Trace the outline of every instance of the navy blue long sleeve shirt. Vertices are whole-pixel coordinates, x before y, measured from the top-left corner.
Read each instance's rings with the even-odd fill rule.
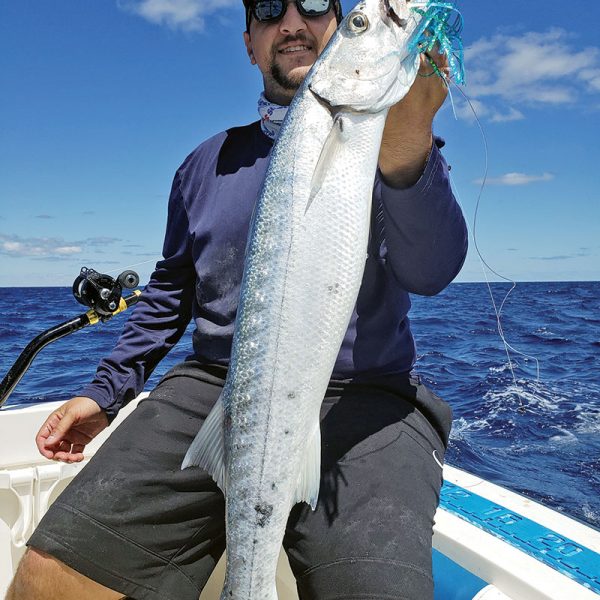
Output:
[[[79,393],[94,399],[112,419],[120,408],[139,393],[156,365],[178,341],[193,317],[196,327],[193,337],[193,357],[204,363],[228,365],[241,283],[246,243],[251,215],[266,172],[272,143],[256,123],[228,130],[209,139],[190,154],[176,173],[171,190],[163,255],[111,354],[100,362],[94,381]],[[408,316],[410,305],[409,293],[432,295],[442,290],[458,273],[466,255],[467,237],[465,222],[449,185],[447,165],[439,149],[444,143],[436,139],[423,174],[413,187],[401,190],[386,186],[378,172],[374,186],[371,231],[364,275],[356,305],[335,365],[333,378],[351,378],[358,375],[408,372],[413,368],[416,353]]]

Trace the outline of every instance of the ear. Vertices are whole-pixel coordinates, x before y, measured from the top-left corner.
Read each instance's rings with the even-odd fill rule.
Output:
[[[256,60],[253,53],[252,44],[249,32],[244,30],[243,34],[244,38],[244,42],[248,56],[252,65],[256,65]]]

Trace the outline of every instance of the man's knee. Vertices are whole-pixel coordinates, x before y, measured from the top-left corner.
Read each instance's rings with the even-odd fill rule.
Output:
[[[87,578],[53,557],[35,548],[28,548],[20,563],[5,600],[46,600],[80,598],[115,600],[122,599],[123,595],[107,588]]]
[[[69,568],[47,554],[34,548],[28,548],[20,563],[7,596],[7,600],[24,600],[28,598],[35,598],[41,600],[48,598],[53,598],[56,593],[55,585],[60,589],[60,581]]]

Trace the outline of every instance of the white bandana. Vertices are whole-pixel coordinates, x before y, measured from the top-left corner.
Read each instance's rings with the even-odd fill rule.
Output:
[[[258,111],[261,118],[261,128],[264,134],[273,140],[275,140],[279,132],[282,123],[289,107],[275,104],[266,99],[264,93],[261,93],[258,102]]]

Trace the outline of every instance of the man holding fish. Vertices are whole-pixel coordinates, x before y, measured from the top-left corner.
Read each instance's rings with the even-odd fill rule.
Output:
[[[432,120],[447,95],[445,82],[428,74],[446,70],[442,57],[426,57],[415,80],[419,58],[407,56],[406,41],[414,27],[405,0],[364,0],[342,22],[338,0],[248,0],[245,42],[250,61],[261,70],[265,89],[259,101],[260,122],[222,132],[196,149],[177,172],[171,194],[164,255],[112,354],[103,360],[92,383],[48,418],[35,441],[46,458],[67,462],[82,461],[84,448],[140,390],[155,366],[182,335],[191,317],[195,318],[194,356],[169,372],[152,393],[115,432],[52,507],[32,537],[7,599],[196,599],[225,547],[225,511],[228,542],[235,538],[246,551],[228,547],[228,573],[223,599],[270,600],[276,597],[269,571],[273,553],[268,541],[286,547],[301,599],[432,598],[431,534],[442,478],[441,465],[452,421],[450,408],[410,374],[416,355],[408,319],[409,293],[432,295],[443,289],[458,273],[466,253],[466,226],[448,184],[447,167],[432,134]],[[347,260],[353,244],[330,243],[353,203],[344,203],[359,187],[369,185],[365,235],[349,234],[356,242],[362,279],[345,318],[334,315],[344,325],[330,367],[321,352],[333,336],[319,340],[319,330],[329,328],[329,310],[345,293],[344,273],[333,268]],[[304,430],[305,422],[284,416],[275,447],[244,463],[266,421],[279,428],[277,408],[300,406],[308,391],[322,388],[297,376],[321,369],[332,375],[317,398],[316,428]],[[279,240],[264,232],[265,214],[305,185],[298,215],[312,225],[291,228],[293,241],[285,253],[284,286],[278,278]],[[358,167],[338,171],[357,157],[351,150],[364,142],[366,154],[376,149],[369,178]],[[382,94],[355,108],[354,88],[372,91],[393,71],[393,80]],[[293,244],[321,226],[326,233],[323,253]],[[268,388],[287,391],[265,414],[255,407]],[[348,96],[345,82],[331,84],[351,56],[352,82]],[[277,312],[276,306],[294,306],[304,318],[294,325]],[[197,440],[209,450],[189,459],[188,447],[200,429]],[[381,32],[370,46],[354,46],[369,29]],[[299,87],[299,94],[280,133],[286,144],[276,144],[284,114]],[[289,365],[289,371],[253,369],[266,356],[265,364]],[[293,507],[286,526],[271,535],[273,525]],[[391,41],[399,45],[380,57],[372,50]],[[335,69],[323,80],[311,67],[320,56],[319,69]],[[186,463],[206,467],[179,469],[187,451]],[[279,164],[292,172],[282,183]],[[285,295],[299,281],[308,282],[293,294]],[[306,122],[304,105],[316,113]],[[338,197],[335,192],[340,181],[347,183]],[[233,395],[236,405],[232,411],[226,400]],[[273,463],[291,449],[277,469]],[[271,218],[274,228],[286,215]],[[315,273],[294,267],[306,263]],[[312,302],[322,294],[329,304]],[[283,323],[275,333],[270,320]],[[363,132],[376,132],[365,142]]]

